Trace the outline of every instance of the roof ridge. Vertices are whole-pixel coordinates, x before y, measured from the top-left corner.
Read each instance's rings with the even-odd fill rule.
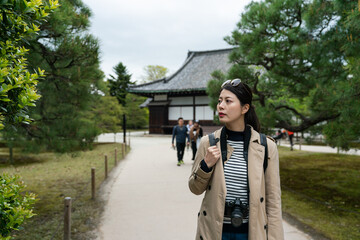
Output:
[[[193,54],[210,53],[225,51],[228,51],[236,49],[234,48],[236,47],[232,47],[228,48],[218,49],[213,50],[209,50],[195,51],[188,50],[188,54],[195,53]]]
[[[152,81],[151,82],[138,85],[133,86],[130,88],[133,88],[145,86],[149,85],[163,81],[165,83],[169,82],[173,77],[174,77],[188,64],[195,54],[190,54],[185,60],[185,61],[181,67],[174,73],[172,74],[168,77],[163,77],[163,78]]]
[[[130,86],[132,87],[130,88],[135,88],[149,85],[163,81],[164,81],[165,77],[160,79],[155,80],[145,83],[137,85]]]
[[[168,77],[164,79],[164,83],[167,83],[168,82],[178,74],[190,61],[194,56],[196,54],[191,54],[190,56],[189,54],[182,66],[174,73]]]

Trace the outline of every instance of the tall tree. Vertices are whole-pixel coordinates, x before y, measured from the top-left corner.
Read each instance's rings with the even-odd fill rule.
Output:
[[[26,123],[30,122],[30,118],[28,114],[28,107],[34,106],[36,101],[40,96],[37,92],[36,86],[39,76],[43,76],[43,71],[39,69],[32,74],[28,70],[27,65],[26,54],[28,50],[24,46],[24,39],[39,31],[39,26],[45,19],[58,5],[57,1],[24,1],[9,0],[5,1],[0,1],[0,82],[0,129],[4,128],[4,124],[9,124]]]
[[[159,65],[148,65],[142,70],[146,73],[144,74],[146,75],[142,76],[142,83],[150,82],[156,80],[166,77],[166,75],[169,71],[169,69],[163,66]]]
[[[132,84],[134,84],[131,80],[131,74],[129,74],[127,68],[120,61],[120,63],[116,65],[113,69],[116,75],[116,77],[112,75],[110,75],[110,79],[109,80],[108,78],[110,95],[117,98],[118,102],[123,106],[127,105],[126,104],[126,99],[127,91],[128,87]]]
[[[94,139],[98,133],[95,122],[87,120],[83,115],[86,110],[90,108],[92,101],[100,96],[94,93],[104,77],[99,67],[99,41],[87,32],[90,24],[89,19],[91,12],[80,0],[63,0],[60,7],[54,12],[46,23],[41,26],[39,33],[36,37],[29,41],[30,54],[29,61],[31,67],[39,66],[47,72],[46,77],[38,83],[38,87],[42,96],[32,113],[35,123],[26,128],[27,137],[26,146],[39,147],[61,151],[68,151],[80,147],[88,146]]]
[[[130,94],[127,94],[126,99],[127,105],[126,103],[125,111],[127,118],[126,122],[127,128],[133,129],[137,129],[146,128],[147,125],[149,121],[149,115],[148,108],[140,108],[140,105],[148,98],[139,96],[132,94],[128,93]]]
[[[100,129],[101,133],[116,133],[121,131],[121,122],[122,116],[125,112],[124,107],[119,104],[116,98],[109,95],[105,93],[105,96],[100,97],[93,102],[92,107],[87,113],[86,117],[90,119],[94,119],[96,126]]]
[[[353,133],[351,139],[359,135],[358,128],[345,124],[339,119],[345,119],[347,109],[358,109],[359,103],[359,79],[351,78],[351,71],[345,66],[353,66],[352,62],[357,61],[360,55],[359,46],[359,31],[360,21],[357,3],[353,1],[346,1],[336,0],[332,1],[314,0],[309,1],[297,0],[268,0],[249,4],[232,34],[224,39],[229,43],[236,47],[229,57],[234,64],[228,74],[227,78],[240,78],[251,86],[255,96],[255,101],[262,118],[262,124],[266,127],[279,127],[298,132],[303,131],[317,124],[322,124],[325,128],[335,121],[340,129],[346,128]],[[347,148],[350,139],[342,139],[342,147]],[[346,102],[346,107],[342,104]]]

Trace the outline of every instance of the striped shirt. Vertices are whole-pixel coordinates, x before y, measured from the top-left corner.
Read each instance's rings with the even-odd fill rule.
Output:
[[[225,163],[224,167],[224,171],[226,186],[227,190],[226,201],[231,201],[238,197],[243,204],[248,204],[248,193],[247,170],[247,164],[244,155],[244,140],[242,132],[234,132],[227,130],[228,134],[228,138],[227,143],[234,148],[234,150],[229,160]],[[230,219],[228,218],[224,218],[224,224],[231,224]],[[248,216],[243,220],[244,224],[248,222]],[[234,133],[238,136],[233,136]]]

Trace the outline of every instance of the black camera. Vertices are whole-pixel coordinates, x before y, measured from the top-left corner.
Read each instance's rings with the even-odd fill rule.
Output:
[[[225,210],[224,217],[230,218],[231,220],[232,225],[235,227],[239,227],[242,225],[243,221],[243,219],[247,217],[249,212],[249,208],[247,204],[242,203],[242,202],[239,197],[234,200],[225,202]]]

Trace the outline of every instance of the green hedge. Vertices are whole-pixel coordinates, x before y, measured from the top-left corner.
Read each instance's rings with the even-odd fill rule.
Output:
[[[0,239],[5,240],[11,239],[10,235],[12,231],[16,231],[21,229],[20,225],[27,219],[33,217],[34,215],[32,208],[35,202],[35,195],[31,193],[22,194],[22,191],[25,187],[24,183],[19,180],[19,176],[10,176],[7,174],[2,174],[0,177]]]

